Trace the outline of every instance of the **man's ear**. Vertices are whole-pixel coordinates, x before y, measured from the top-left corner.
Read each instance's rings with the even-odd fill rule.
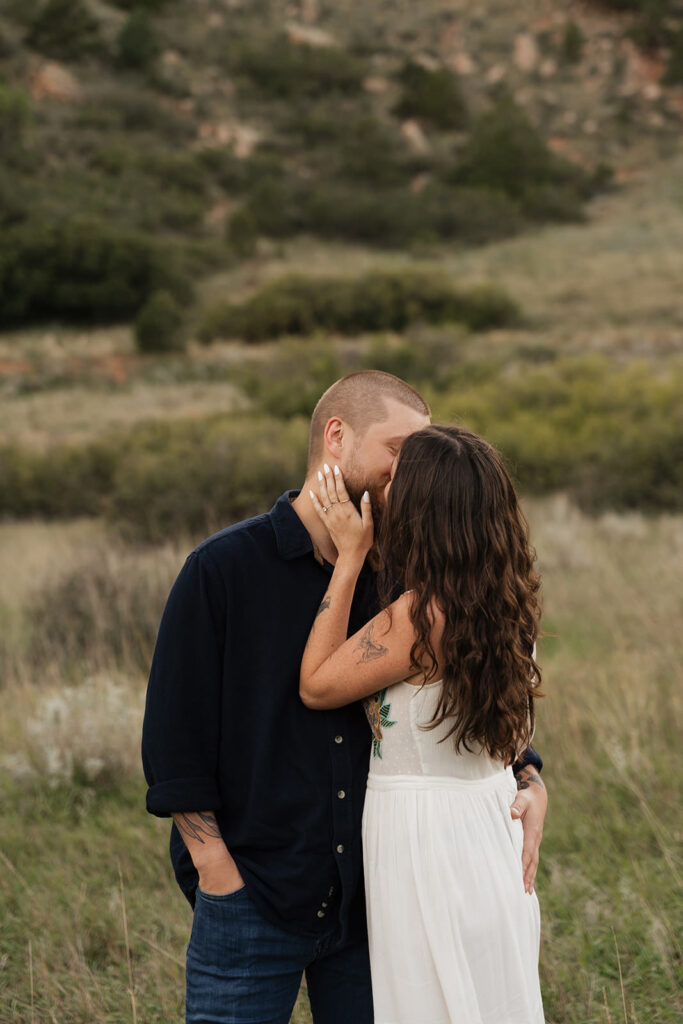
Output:
[[[343,449],[343,440],[346,426],[343,420],[338,417],[332,417],[327,423],[324,432],[324,447],[334,459],[339,460]]]

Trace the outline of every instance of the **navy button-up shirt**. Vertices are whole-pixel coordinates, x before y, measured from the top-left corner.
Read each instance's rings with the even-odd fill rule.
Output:
[[[143,763],[148,786],[147,809],[160,817],[181,811],[213,811],[223,838],[258,909],[271,922],[291,932],[316,936],[340,926],[343,935],[362,935],[365,925],[360,828],[372,737],[361,702],[336,710],[311,711],[299,699],[299,668],[311,627],[334,567],[321,559],[291,503],[298,491],[289,491],[280,497],[270,512],[228,527],[201,543],[188,557],[172,589],[162,618],[151,668],[143,730]],[[375,576],[366,564],[358,579],[350,617],[349,636],[378,611]],[[171,834],[171,856],[178,883],[193,904],[198,878],[185,844],[174,825]],[[540,767],[540,759],[530,750],[525,757]]]

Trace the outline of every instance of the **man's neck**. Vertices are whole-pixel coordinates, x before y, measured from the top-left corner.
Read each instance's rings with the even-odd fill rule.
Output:
[[[325,527],[321,522],[316,511],[313,506],[309,493],[311,489],[315,491],[315,484],[313,480],[306,480],[299,494],[291,503],[293,507],[310,536],[315,550],[316,548],[325,560],[332,564],[336,564],[337,556],[337,551]]]

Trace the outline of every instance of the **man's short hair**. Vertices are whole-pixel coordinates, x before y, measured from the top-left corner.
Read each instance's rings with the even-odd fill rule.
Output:
[[[359,437],[363,437],[370,425],[384,421],[389,415],[384,399],[392,399],[427,416],[432,415],[429,406],[415,389],[399,378],[383,371],[367,370],[350,374],[331,385],[318,401],[312,415],[309,439],[309,466],[319,459],[323,445],[323,431],[328,421],[336,416],[344,420]]]

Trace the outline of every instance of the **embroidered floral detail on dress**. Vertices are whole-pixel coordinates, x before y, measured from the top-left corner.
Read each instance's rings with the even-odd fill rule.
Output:
[[[381,745],[383,738],[383,730],[396,724],[396,720],[390,720],[391,704],[385,702],[386,688],[373,695],[364,699],[363,703],[365,711],[373,736],[373,757],[382,758]]]

